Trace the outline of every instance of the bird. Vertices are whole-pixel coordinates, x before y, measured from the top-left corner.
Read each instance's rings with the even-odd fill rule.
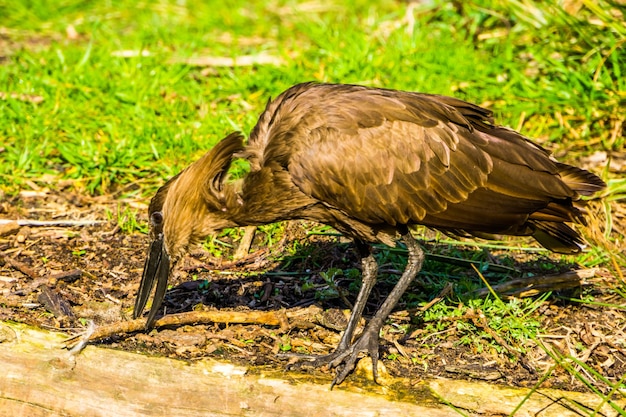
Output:
[[[492,111],[454,97],[357,85],[308,82],[295,85],[268,102],[246,141],[239,131],[229,134],[201,157],[160,187],[149,203],[150,242],[134,310],[134,318],[142,316],[153,287],[157,286],[145,326],[151,328],[165,295],[169,276],[192,245],[226,228],[269,224],[289,220],[308,220],[328,225],[352,239],[361,259],[362,283],[348,322],[335,351],[312,359],[313,366],[327,366],[336,372],[331,387],[344,381],[364,352],[371,357],[376,381],[380,329],[421,268],[426,254],[410,230],[418,224],[453,236],[497,238],[504,235],[531,236],[541,245],[555,253],[574,254],[584,250],[585,240],[572,224],[586,225],[583,196],[591,196],[606,188],[603,180],[589,171],[559,162],[545,149],[513,129],[495,124]],[[372,244],[396,245],[399,240],[407,247],[407,266],[396,284],[357,338],[354,334],[377,278],[378,265],[372,251]],[[239,158],[248,161],[249,171],[240,179],[229,178],[230,163]]]

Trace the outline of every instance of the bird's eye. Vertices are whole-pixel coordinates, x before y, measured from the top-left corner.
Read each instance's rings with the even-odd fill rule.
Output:
[[[163,217],[162,213],[157,211],[158,212],[153,212],[150,217],[150,222],[151,220],[152,225],[157,226],[161,225],[163,221]]]

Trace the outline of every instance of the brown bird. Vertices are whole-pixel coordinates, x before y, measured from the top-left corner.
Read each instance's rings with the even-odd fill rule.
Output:
[[[354,367],[361,351],[370,354],[376,378],[379,332],[391,311],[423,265],[424,253],[409,231],[409,225],[424,225],[453,235],[468,236],[516,235],[533,237],[543,246],[557,253],[576,253],[582,250],[583,238],[566,223],[585,223],[579,197],[592,195],[605,187],[604,182],[593,173],[555,161],[546,150],[514,130],[494,124],[491,111],[452,97],[350,85],[305,83],[292,87],[267,104],[245,146],[241,133],[231,133],[201,158],[160,187],[149,206],[151,242],[134,311],[135,318],[141,315],[156,281],[156,290],[146,326],[151,327],[164,296],[171,271],[192,245],[220,229],[303,218],[329,225],[353,239],[362,257],[362,285],[346,329],[335,352],[315,360],[313,364],[338,368],[333,384],[341,383]],[[377,241],[393,246],[399,237],[408,248],[408,265],[398,282],[356,341],[352,338],[377,276],[377,264],[369,246]],[[247,159],[251,170],[242,180],[228,181],[229,166],[235,157]]]

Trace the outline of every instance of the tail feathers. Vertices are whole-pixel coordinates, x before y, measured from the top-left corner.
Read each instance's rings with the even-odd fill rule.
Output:
[[[584,208],[584,202],[576,201],[570,205],[560,204],[551,201],[545,208],[533,213],[529,216],[529,220],[537,222],[572,222],[586,225],[586,220],[584,216],[586,212]]]
[[[579,253],[585,248],[585,242],[582,236],[576,231],[566,224],[560,219],[556,221],[536,220],[530,219],[529,221],[515,230],[516,231],[509,230],[503,234],[508,235],[525,236],[531,235],[537,242],[547,249],[557,253],[568,254],[574,254]],[[461,230],[463,229],[437,229],[445,234],[454,238],[463,237],[476,237],[489,240],[500,239],[502,234]]]
[[[530,215],[528,223],[534,227],[533,237],[544,247],[554,252],[566,254],[573,254],[581,252],[585,245],[582,235],[563,222],[574,222],[586,225],[585,216],[584,201],[574,201],[565,205],[554,202],[549,203],[547,207]],[[591,196],[605,189],[607,185],[598,176],[585,170],[565,164],[557,163],[559,174],[568,187],[579,195],[584,196]]]
[[[559,174],[564,182],[574,191],[583,196],[590,196],[606,188],[604,181],[594,174],[585,170],[569,165],[558,163]]]
[[[530,221],[535,226],[535,230],[532,235],[534,239],[538,241],[541,245],[550,250],[557,253],[568,254],[573,254],[581,252],[585,245],[585,242],[580,234],[566,224],[560,222],[538,221]]]

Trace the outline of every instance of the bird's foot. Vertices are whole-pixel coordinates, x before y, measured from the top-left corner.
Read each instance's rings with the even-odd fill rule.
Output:
[[[304,367],[319,367],[326,366],[331,369],[336,368],[337,370],[334,378],[331,384],[331,389],[336,385],[341,384],[345,379],[354,369],[359,358],[361,352],[367,352],[370,356],[372,361],[374,382],[378,383],[378,365],[379,333],[378,329],[366,329],[360,337],[352,344],[345,346],[340,345],[333,353],[321,356],[315,355],[288,355],[291,357],[296,357],[299,361],[290,366],[297,368]]]

